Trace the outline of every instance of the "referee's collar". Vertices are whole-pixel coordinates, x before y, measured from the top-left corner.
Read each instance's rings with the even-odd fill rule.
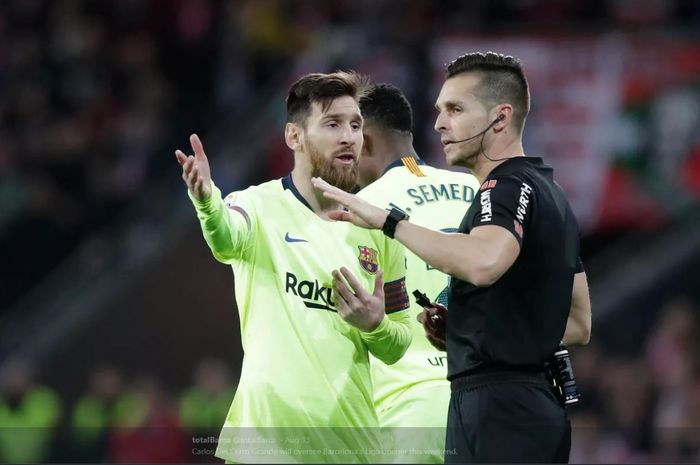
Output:
[[[312,208],[305,198],[303,197],[294,184],[291,173],[280,180],[284,189],[290,190],[295,197],[304,205],[313,212]]]
[[[509,158],[505,159],[502,163],[495,167],[489,174],[490,177],[492,173],[507,169],[509,167],[514,165],[525,164],[530,165],[537,169],[546,171],[551,173],[552,167],[544,163],[543,159],[541,157],[527,156],[516,156]]]
[[[388,172],[392,168],[404,166],[403,158],[407,158],[406,157],[402,157],[395,160],[385,167],[384,171],[382,172],[382,176]],[[426,164],[422,159],[415,157],[408,157],[414,159],[418,165],[426,165]]]

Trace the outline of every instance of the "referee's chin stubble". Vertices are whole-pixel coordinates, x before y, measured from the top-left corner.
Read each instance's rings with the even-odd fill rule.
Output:
[[[457,142],[450,149],[450,153],[445,152],[446,160],[448,165],[465,167],[471,169],[476,165],[480,153],[478,147],[471,147],[472,141],[461,143]]]

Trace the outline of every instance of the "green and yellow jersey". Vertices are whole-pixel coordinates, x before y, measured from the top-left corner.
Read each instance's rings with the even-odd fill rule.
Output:
[[[374,409],[369,353],[386,363],[394,363],[403,355],[411,340],[405,279],[405,257],[403,247],[378,231],[365,230],[344,222],[327,221],[315,214],[288,177],[271,181],[229,195],[222,201],[220,192],[214,185],[212,197],[202,203],[190,196],[197,210],[204,236],[216,259],[232,266],[235,278],[235,296],[239,311],[244,355],[240,381],[218,444],[217,456],[235,462],[376,462],[375,452],[381,447],[377,436],[378,420]],[[371,294],[378,269],[384,269],[386,316],[376,331],[363,332],[343,321],[335,310],[331,271],[346,266]]]
[[[423,328],[416,320],[416,315],[423,310],[412,298],[410,323],[413,336],[412,344],[402,359],[390,366],[380,363],[372,363],[375,402],[381,426],[387,428],[427,428],[409,439],[404,439],[394,446],[398,451],[412,449],[412,454],[397,457],[398,462],[442,462],[444,451],[444,429],[447,423],[447,410],[450,392],[447,380],[446,354],[435,349],[425,337]],[[381,177],[357,194],[364,199],[381,208],[397,207],[409,213],[411,222],[431,229],[446,232],[455,232],[479,189],[478,181],[473,175],[430,167],[417,158],[405,157],[389,165]],[[418,289],[431,299],[446,306],[449,276],[431,267],[411,251],[406,250],[407,269],[406,284],[409,294]],[[423,454],[417,453],[420,445],[433,452]]]

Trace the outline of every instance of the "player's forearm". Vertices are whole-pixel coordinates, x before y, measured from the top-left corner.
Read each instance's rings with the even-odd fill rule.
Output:
[[[379,326],[374,330],[370,332],[361,332],[362,337],[369,350],[374,356],[388,365],[390,365],[401,359],[410,345],[412,339],[412,335],[410,327],[410,315],[408,311],[401,311],[385,316]]]
[[[476,285],[490,285],[494,280],[493,271],[496,260],[493,253],[482,239],[464,234],[458,233],[446,233],[435,231],[419,226],[408,221],[400,221],[393,236],[406,247],[431,266],[449,275]]]
[[[225,205],[221,196],[221,192],[212,182],[212,194],[207,200],[201,201],[195,198],[192,193],[188,190],[188,194],[192,202],[195,207],[204,237],[212,252],[215,257],[222,262],[235,256],[235,246],[232,239],[231,230]]]

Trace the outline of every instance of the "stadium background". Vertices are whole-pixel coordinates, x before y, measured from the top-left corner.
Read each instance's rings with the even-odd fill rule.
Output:
[[[575,430],[571,462],[700,462],[699,280],[700,254],[700,4],[692,0],[550,0],[458,1],[336,0],[330,2],[267,0],[4,0],[0,10],[0,461],[212,461],[207,452],[192,456],[192,435],[216,430],[234,389],[242,355],[229,268],[216,264],[207,249],[187,199],[173,151],[187,146],[187,135],[196,131],[203,138],[217,184],[226,192],[287,174],[293,161],[282,139],[285,89],[294,78],[306,72],[352,68],[404,88],[415,108],[417,151],[432,164],[444,165],[432,126],[443,64],[465,51],[492,50],[519,55],[532,85],[533,105],[524,140],[527,154],[545,156],[571,199],[582,226],[583,255],[591,286],[594,317],[593,340],[588,347],[571,351],[585,404],[570,411]],[[113,407],[102,409],[100,397]]]

